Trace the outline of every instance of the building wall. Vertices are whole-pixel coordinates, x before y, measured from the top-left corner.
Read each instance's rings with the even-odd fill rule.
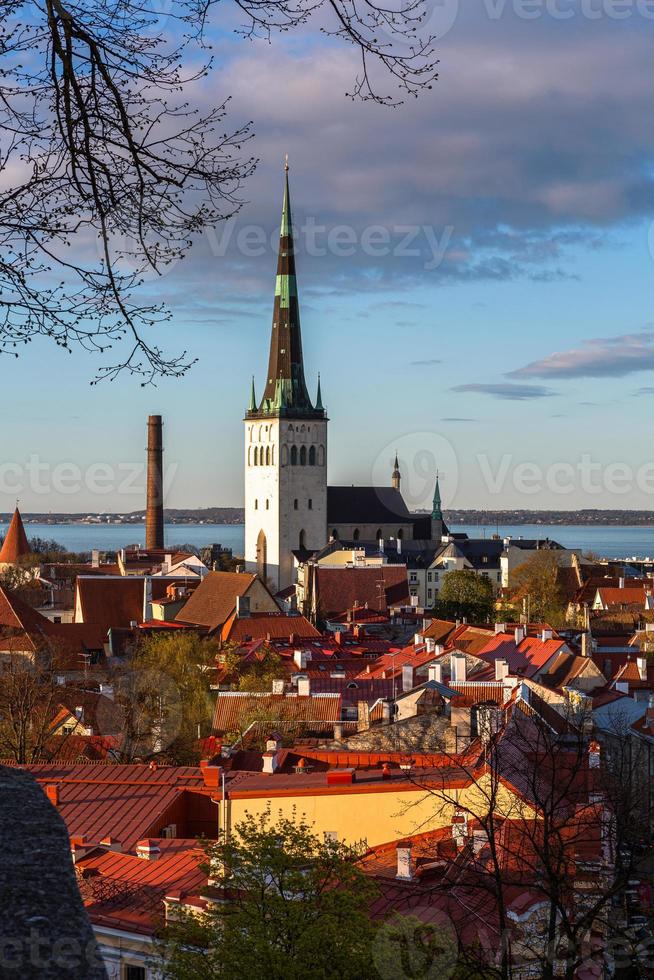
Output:
[[[295,581],[293,552],[303,544],[308,549],[321,549],[327,541],[326,517],[327,513],[327,420],[281,419],[245,420],[245,561],[247,571],[263,572],[262,544],[265,539],[265,578],[273,590],[286,588]],[[315,463],[310,465],[311,454],[315,454]],[[292,462],[297,453],[297,464]]]
[[[321,795],[296,795],[238,799],[232,797],[228,802],[228,819],[231,829],[247,817],[256,818],[270,806],[275,817],[280,810],[289,819],[305,814],[315,833],[321,836],[326,832],[336,832],[340,841],[352,844],[364,839],[372,846],[392,841],[402,837],[449,825],[457,803],[475,813],[486,813],[489,800],[492,796],[489,776],[483,776],[478,783],[464,789],[447,791],[447,800],[419,789],[381,792],[325,793]],[[507,817],[535,817],[533,810],[523,803],[504,785],[495,788],[497,812]],[[271,775],[271,795],[276,778]]]
[[[399,537],[408,540],[413,540],[413,524],[386,524],[382,525],[376,524],[334,524],[327,527],[329,537],[333,537],[333,532],[337,530],[337,536],[340,540],[347,541],[357,540],[366,541],[374,541],[379,539],[378,530],[382,532],[381,536],[386,542]]]

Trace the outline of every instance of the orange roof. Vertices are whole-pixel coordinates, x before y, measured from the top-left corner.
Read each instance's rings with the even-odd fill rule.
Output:
[[[76,581],[77,599],[81,610],[82,622],[94,624],[100,627],[105,635],[111,627],[129,627],[132,621],[141,622],[143,618],[144,594],[144,579],[140,577],[94,577],[78,576]]]
[[[235,609],[237,597],[245,595],[258,576],[252,573],[222,572],[209,572],[194,591],[175,618],[177,621],[206,627],[211,631],[221,628],[226,622]]]
[[[201,867],[207,856],[195,840],[173,839],[156,839],[151,841],[160,852],[156,860],[145,860],[133,854],[120,853],[109,848],[103,849],[98,848],[76,861],[76,868],[85,905],[92,922],[147,934],[156,930],[164,913],[163,901],[166,895],[174,894],[182,901],[189,896],[198,896],[207,882],[207,874]]]
[[[229,641],[243,642],[247,640],[262,639],[288,639],[292,636],[297,638],[307,639],[321,636],[320,632],[302,615],[286,615],[282,613],[266,612],[256,612],[246,617],[239,617],[235,611],[222,628],[221,638],[224,642]]]
[[[310,696],[245,692],[220,692],[217,698],[214,715],[213,730],[215,734],[233,731],[242,726],[259,720],[273,726],[290,722],[303,724],[310,728],[317,726],[322,729],[341,719],[342,705],[341,695],[337,693],[314,694]]]
[[[41,785],[56,784],[58,794],[57,808],[67,827],[69,836],[84,836],[88,841],[97,843],[109,835],[120,842],[124,850],[131,849],[141,838],[155,835],[164,815],[186,790],[203,793],[205,785],[201,769],[197,767],[180,767],[137,765],[87,764],[70,765],[53,763],[24,766]]]
[[[30,549],[19,510],[16,508],[13,515],[2,546],[0,550],[0,563],[15,563],[21,558],[31,554]]]
[[[618,606],[618,607],[632,605],[644,606],[646,590],[644,585],[637,586],[626,586],[622,588],[610,587],[600,587],[597,591],[601,601],[605,607]]]

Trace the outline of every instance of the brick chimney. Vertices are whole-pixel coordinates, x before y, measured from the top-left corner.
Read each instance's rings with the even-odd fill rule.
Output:
[[[396,878],[400,880],[407,881],[413,880],[414,874],[412,855],[412,845],[410,841],[398,841],[396,848],[397,863],[396,870]]]
[[[162,417],[158,415],[151,415],[148,420],[147,473],[146,526],[145,544],[147,549],[163,549],[164,545],[163,481],[163,458]]]
[[[151,861],[156,860],[160,857],[161,852],[157,840],[145,839],[138,842],[136,848],[136,853],[138,858]]]
[[[48,799],[53,806],[57,807],[59,802],[59,788],[57,784],[53,783],[50,783],[45,785],[45,792]]]

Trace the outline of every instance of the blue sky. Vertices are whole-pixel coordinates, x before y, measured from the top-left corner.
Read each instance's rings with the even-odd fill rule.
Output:
[[[246,203],[238,218],[195,243],[189,258],[144,288],[169,302],[175,316],[160,338],[168,348],[188,348],[199,360],[186,378],[143,389],[131,378],[89,388],[97,361],[81,352],[68,355],[39,341],[17,360],[3,360],[4,471],[0,475],[0,509],[8,509],[18,495],[24,510],[130,510],[141,506],[142,476],[129,469],[142,463],[147,413],[164,415],[169,506],[239,505],[242,501],[242,418],[253,372],[260,392],[266,366],[276,257],[270,244],[249,255],[247,226],[273,241],[281,207],[283,153],[289,152],[306,372],[312,388],[319,370],[330,418],[329,477],[333,483],[366,483],[382,478],[396,448],[412,506],[426,504],[438,466],[446,507],[653,507],[654,491],[651,421],[654,409],[653,231],[651,88],[652,22],[647,5],[603,1],[525,7],[486,0],[472,10],[444,0],[432,10],[434,30],[441,30],[439,81],[418,100],[393,110],[345,98],[357,68],[353,53],[305,28],[299,36],[248,43],[216,29],[218,67],[197,97],[203,103],[233,95],[229,118],[234,126],[252,118],[256,137],[248,149],[262,161],[245,189]],[[50,468],[41,485],[34,479],[34,460]],[[111,471],[98,492],[96,463]],[[318,225],[314,249],[306,232]],[[541,14],[525,20],[526,8]]]

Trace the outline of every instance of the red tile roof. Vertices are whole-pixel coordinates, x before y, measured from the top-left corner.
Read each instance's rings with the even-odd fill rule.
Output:
[[[143,618],[144,592],[144,579],[140,577],[95,577],[79,576],[76,581],[76,606],[81,608],[81,622],[96,624],[106,634],[110,628],[129,627],[132,621],[141,622]]]
[[[282,613],[266,612],[256,612],[246,617],[237,617],[235,611],[225,624],[221,632],[221,639],[225,642],[229,641],[238,642],[257,639],[288,639],[292,636],[299,640],[320,637],[320,632],[302,615],[286,615]]]
[[[138,840],[151,835],[166,812],[188,790],[205,793],[205,785],[201,770],[196,767],[170,767],[166,766],[94,764],[69,765],[55,763],[24,766],[42,786],[56,784],[58,796],[57,808],[67,827],[69,836],[84,836],[88,841],[98,842],[109,835],[120,842],[124,851],[133,848]]]
[[[15,563],[21,558],[25,557],[30,554],[30,548],[18,508],[16,508],[13,515],[2,546],[0,550],[0,563]]]
[[[384,565],[377,567],[349,568],[325,568],[317,565],[315,569],[315,596],[316,606],[323,618],[331,619],[345,615],[347,611],[359,606],[378,612],[385,613],[390,607],[410,604],[406,565]]]
[[[213,730],[216,735],[243,729],[252,722],[261,721],[273,726],[281,726],[291,723],[299,723],[311,729],[317,726],[319,730],[323,730],[341,719],[342,703],[340,694],[334,693],[300,696],[293,694],[275,695],[266,693],[238,692],[219,692],[214,713]]]
[[[206,860],[206,854],[196,841],[180,839],[155,839],[151,841],[161,852],[155,860],[146,860],[133,854],[122,853],[106,848],[98,848],[76,861],[76,869],[83,899],[92,922],[97,925],[112,926],[143,934],[151,934],[155,932],[164,914],[164,897],[175,893],[181,902],[186,898],[199,895],[207,882],[207,873],[200,867]]]
[[[235,610],[237,597],[246,595],[257,576],[251,573],[221,572],[209,572],[194,591],[175,618],[178,621],[207,627],[211,631],[215,631],[224,625]]]
[[[498,659],[503,659],[507,661],[511,673],[520,672],[530,678],[541,669],[566,645],[564,640],[552,638],[544,641],[536,637],[528,636],[516,645],[514,634],[499,633],[493,636],[491,640],[480,650],[476,651],[476,656],[490,663]]]

